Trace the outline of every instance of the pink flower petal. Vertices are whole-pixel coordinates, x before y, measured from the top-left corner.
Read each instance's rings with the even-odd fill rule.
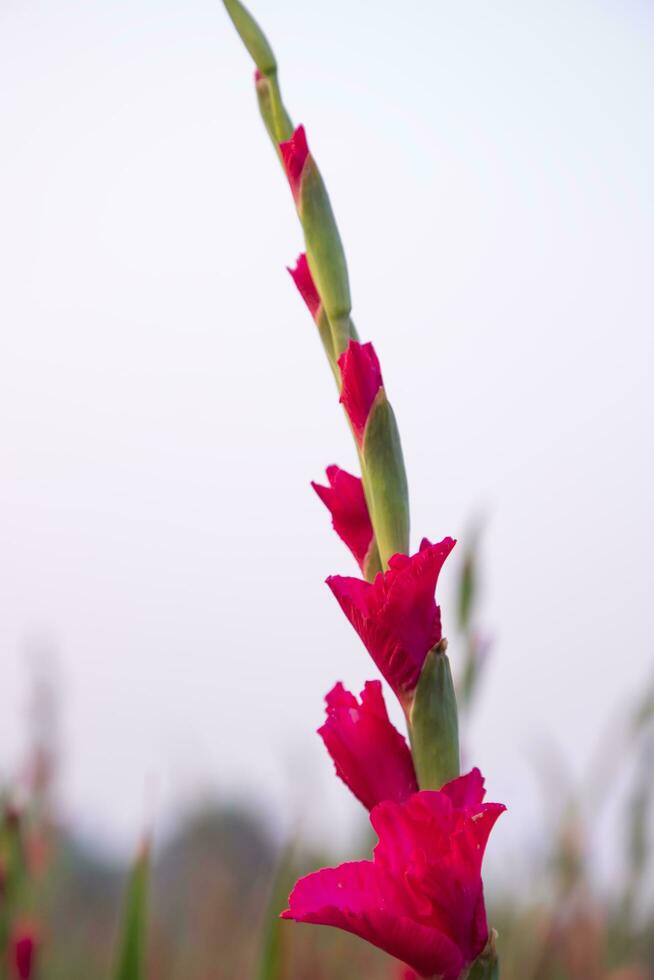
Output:
[[[416,792],[403,803],[383,802],[371,812],[371,822],[380,837],[372,860],[346,864],[309,875],[296,884],[283,917],[298,921],[331,925],[356,934],[404,962],[422,976],[455,980],[472,964],[487,943],[488,933],[481,875],[481,860],[490,827],[504,807],[498,804],[471,803],[473,796],[479,792],[480,775],[474,772],[449,783],[447,792]],[[330,696],[339,710],[351,710],[353,697],[340,686]],[[472,846],[477,854],[471,861]]]
[[[310,312],[313,318],[317,319],[321,305],[321,301],[310,271],[306,254],[302,253],[297,260],[295,268],[288,267],[288,271]]]
[[[361,694],[361,703],[341,684],[337,684],[326,697],[327,719],[319,732],[334,763],[337,774],[366,808],[371,809],[384,800],[404,801],[418,789],[411,753],[406,741],[389,720],[379,680],[367,682]]]
[[[438,976],[446,980],[457,980],[463,968],[462,956],[453,942],[439,931],[414,921],[402,914],[401,904],[393,899],[393,884],[384,880],[370,862],[352,862],[333,869],[324,869],[298,881],[289,899],[289,908],[282,913],[282,917],[300,922],[334,926],[364,939],[417,970],[423,976]]]
[[[363,572],[373,538],[373,531],[361,479],[350,474],[336,466],[329,466],[326,471],[329,486],[322,486],[312,481],[312,486],[322,501],[331,513],[333,528],[353,554]]]
[[[283,164],[295,201],[299,203],[301,180],[303,172],[309,153],[304,127],[300,125],[294,132],[290,139],[279,144]]]
[[[345,409],[359,444],[362,443],[366,423],[376,395],[383,384],[379,361],[371,343],[362,344],[351,340],[347,349],[339,358],[338,362],[341,373],[342,385],[340,400]]]
[[[427,653],[442,639],[440,610],[435,601],[435,589],[442,565],[454,546],[454,540],[446,537],[442,542],[432,545],[427,542],[414,556],[397,555],[390,559],[388,572],[378,574],[372,584],[352,577],[330,576],[327,583],[378,667],[400,699],[415,688]]]

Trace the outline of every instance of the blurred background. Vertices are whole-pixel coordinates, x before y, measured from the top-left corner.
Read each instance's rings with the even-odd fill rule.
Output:
[[[0,455],[0,779],[12,794],[37,803],[35,825],[49,828],[48,882],[34,901],[50,922],[77,921],[79,965],[60,959],[53,939],[49,976],[87,976],[103,962],[126,864],[144,832],[154,832],[161,943],[156,976],[249,977],[280,848],[295,840],[294,863],[309,866],[369,851],[364,814],[337,779],[317,735],[324,695],[337,679],[358,691],[373,667],[322,581],[329,573],[356,574],[310,485],[332,461],[355,470],[355,455],[313,325],[286,271],[302,247],[289,192],[257,115],[250,62],[218,0],[62,0],[56,3],[0,0]],[[363,338],[374,341],[400,425],[410,482],[414,541],[453,534],[460,542],[439,585],[444,625],[457,654],[461,684],[472,643],[484,663],[465,721],[465,755],[487,775],[489,797],[508,803],[488,854],[488,886],[516,977],[572,976],[590,980],[639,960],[644,971],[654,959],[647,852],[651,841],[651,569],[654,481],[651,447],[653,335],[654,7],[645,0],[485,3],[257,0],[252,6],[276,49],[287,106],[307,134],[327,182],[348,254],[356,323]],[[294,976],[319,976],[311,944],[331,943],[340,974],[322,957],[324,977],[373,975],[375,956],[355,941],[292,928],[299,950]],[[538,951],[570,925],[590,960],[542,964]],[[456,613],[466,555],[475,554],[475,619],[464,628]],[[190,930],[170,952],[167,922],[183,920]]]

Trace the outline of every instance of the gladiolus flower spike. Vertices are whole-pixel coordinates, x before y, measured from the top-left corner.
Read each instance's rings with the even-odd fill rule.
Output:
[[[286,175],[303,231],[306,249],[291,274],[318,328],[358,448],[362,480],[332,466],[327,470],[328,486],[312,485],[330,511],[335,530],[350,549],[367,581],[334,575],[326,581],[402,705],[409,727],[410,747],[389,720],[379,681],[368,682],[358,699],[338,683],[326,697],[326,720],[319,730],[339,776],[368,810],[379,839],[372,859],[318,871],[296,883],[283,918],[335,926],[362,937],[406,964],[404,979],[423,977],[437,980],[498,980],[494,937],[487,925],[481,876],[482,859],[489,834],[504,806],[484,803],[483,781],[478,769],[460,777],[457,706],[435,592],[440,569],[455,543],[450,537],[434,545],[424,539],[417,554],[410,555],[408,491],[400,440],[374,347],[359,343],[352,323],[348,273],[343,247],[325,185],[308,145],[304,126],[294,129],[281,99],[275,57],[264,34],[239,0],[223,1],[257,68],[255,83],[261,115]]]
[[[369,583],[352,577],[330,576],[327,583],[379,669],[406,708],[418,683],[427,654],[442,640],[442,633],[440,609],[435,600],[435,589],[441,569],[455,542],[449,537],[434,545],[424,538],[419,552],[412,556],[398,554],[391,558],[387,572],[378,574],[373,582]]]
[[[489,940],[481,874],[483,854],[494,823],[505,808],[501,804],[483,803],[484,789],[480,770],[475,770],[445,785],[441,791],[420,791],[403,803],[385,801],[373,809],[370,819],[379,839],[371,861],[350,862],[335,868],[324,869],[299,880],[289,898],[289,907],[281,916],[298,922],[330,925],[358,935],[415,969],[420,976],[458,980],[483,952]]]

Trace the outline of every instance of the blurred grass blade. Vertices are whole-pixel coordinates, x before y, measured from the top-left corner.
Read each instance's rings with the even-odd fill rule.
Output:
[[[132,869],[128,885],[123,913],[122,930],[119,942],[114,980],[145,980],[145,961],[147,926],[147,909],[149,870],[149,849],[146,843],[142,848]]]
[[[288,933],[287,924],[279,917],[282,910],[286,907],[288,896],[295,881],[294,868],[295,844],[291,843],[283,851],[273,880],[269,899],[265,914],[264,925],[261,938],[260,954],[257,971],[255,975],[256,980],[283,980],[285,975],[286,955],[286,940]]]

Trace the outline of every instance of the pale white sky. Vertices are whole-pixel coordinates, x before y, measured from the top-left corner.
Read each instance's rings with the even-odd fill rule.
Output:
[[[330,461],[354,468],[354,454],[312,324],[284,269],[302,243],[291,200],[257,115],[250,63],[218,0],[0,0],[0,651],[0,772],[11,773],[24,740],[25,642],[35,635],[52,636],[59,647],[64,755],[62,794],[66,813],[108,842],[130,847],[153,808],[163,821],[204,786],[255,799],[283,826],[301,809],[308,826],[344,837],[358,808],[335,778],[318,737],[322,696],[338,678],[356,690],[375,670],[324,584],[326,574],[356,571],[308,485]],[[412,497],[414,539],[462,534],[475,513],[487,514],[485,621],[498,639],[470,742],[471,758],[486,772],[491,796],[510,804],[497,833],[500,848],[532,823],[539,796],[530,757],[550,734],[581,773],[605,723],[650,671],[654,472],[651,455],[654,171],[654,7],[634,0],[387,2],[256,0],[254,7],[277,51],[288,108],[304,124],[329,187],[349,257],[355,317],[361,336],[375,342],[402,433]],[[453,563],[443,581],[443,622],[453,624]]]

